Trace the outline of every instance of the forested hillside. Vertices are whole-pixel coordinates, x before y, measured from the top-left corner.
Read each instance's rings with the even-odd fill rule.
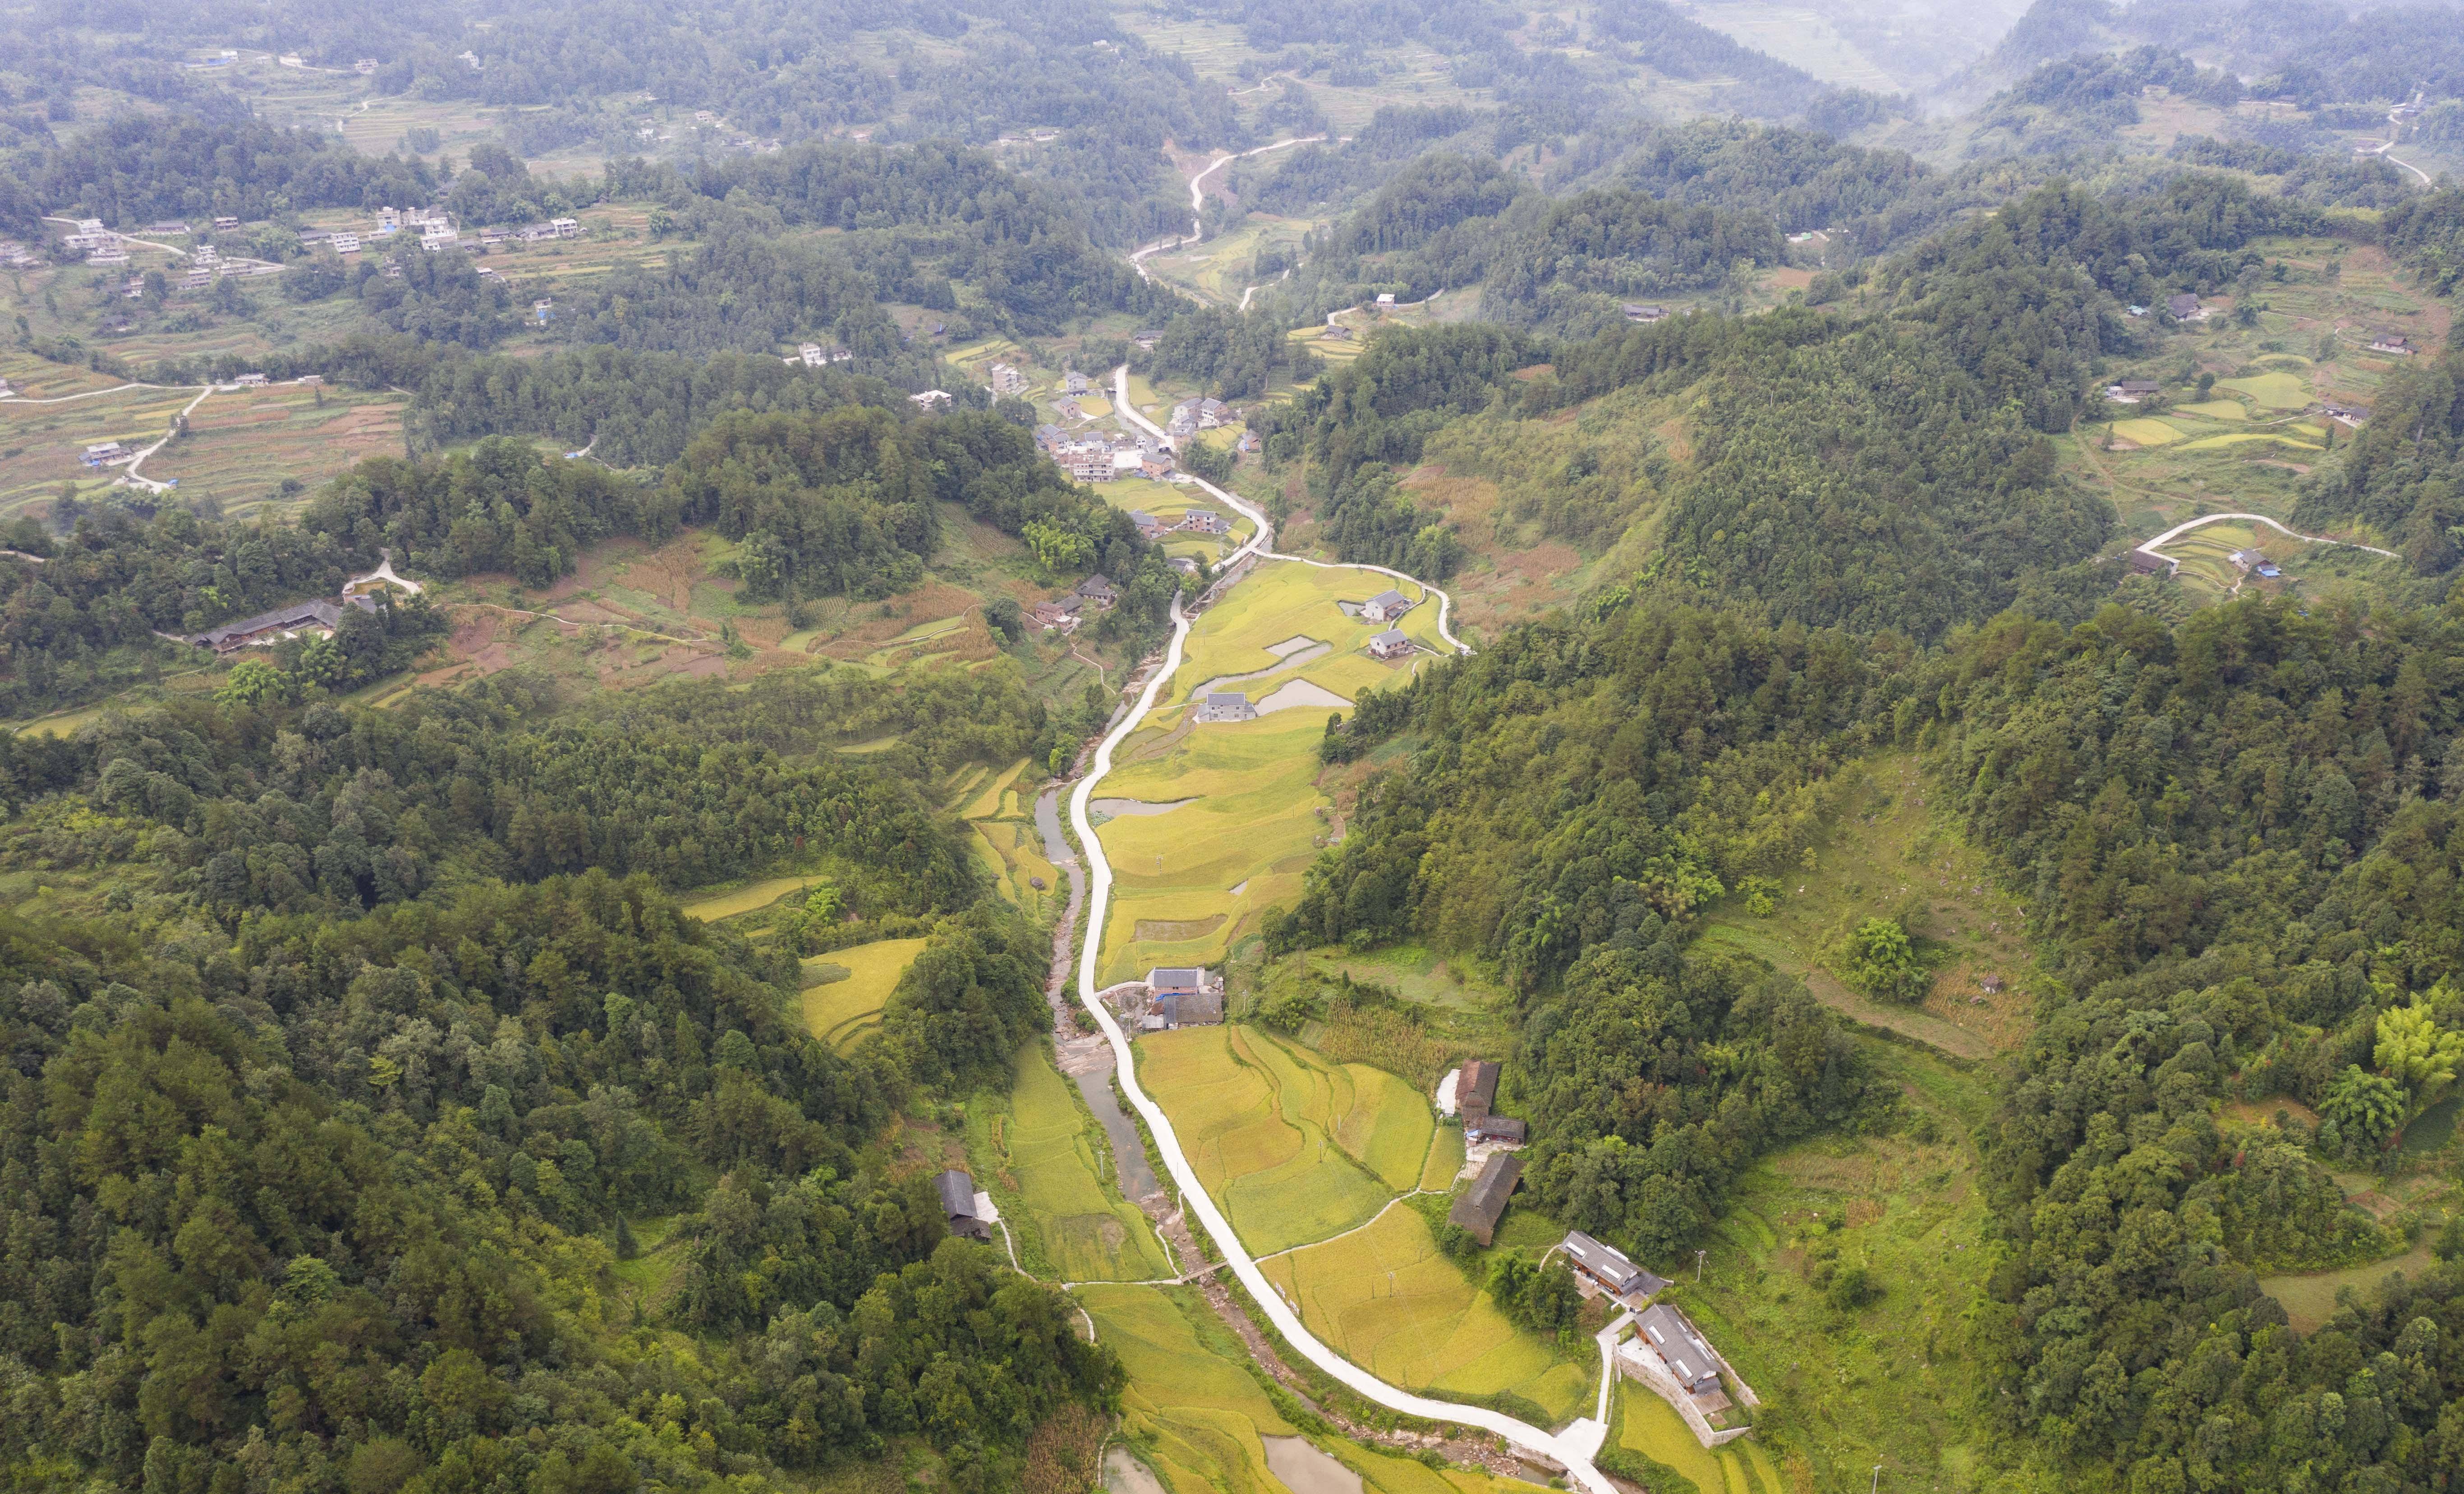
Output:
[[[244,9],[0,5],[0,1485],[108,1494],[1496,1494],[1551,1480],[1591,1491],[2456,1494],[2464,1449],[2464,358],[2449,337],[2464,264],[2464,30],[2450,7],[2039,3],[1949,10],[1936,0],[1522,9],[1488,0],[1170,0],[1007,11],[975,0],[277,1]],[[1651,1352],[1566,1263],[1571,1230],[1624,1250],[1723,1357],[1716,1397],[1599,1370]]]

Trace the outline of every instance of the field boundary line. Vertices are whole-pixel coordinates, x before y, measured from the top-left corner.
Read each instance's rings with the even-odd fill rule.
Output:
[[[1441,1191],[1417,1188],[1394,1196],[1366,1221],[1326,1238],[1261,1255],[1255,1258],[1261,1263],[1302,1251],[1318,1248],[1370,1228],[1396,1207],[1405,1203],[1413,1197],[1437,1194]]]

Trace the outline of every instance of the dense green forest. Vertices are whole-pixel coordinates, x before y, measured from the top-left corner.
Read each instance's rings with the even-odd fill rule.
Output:
[[[944,1244],[940,1206],[867,1148],[919,1084],[965,1084],[1045,1023],[1040,938],[979,888],[949,828],[916,795],[921,761],[812,756],[810,725],[1001,719],[999,692],[934,704],[868,682],[809,678],[746,696],[697,685],[540,723],[520,686],[498,682],[407,715],[276,702],[179,710],[69,747],[12,744],[12,792],[44,795],[3,854],[19,865],[120,858],[141,872],[130,910],[106,921],[11,925],[1,1100],[12,1116],[1,1335],[14,1400],[7,1454],[21,1475],[199,1491],[277,1479],[305,1487],[597,1489],[716,1487],[877,1452],[886,1437],[928,1438],[960,1487],[1005,1487],[1030,1429],[1066,1402],[1103,1403],[1120,1383],[1108,1350],[1083,1342],[1054,1297],[971,1247]],[[893,994],[884,1037],[848,1060],[808,1038],[792,1014],[795,962],[681,916],[648,869],[688,879],[788,856],[824,858],[873,917],[920,912],[932,946]],[[609,1300],[607,1271],[635,1248],[624,1214],[681,1214],[680,1324],[756,1335],[746,1358],[674,1352]],[[1016,740],[921,733],[946,753],[1009,755]]]

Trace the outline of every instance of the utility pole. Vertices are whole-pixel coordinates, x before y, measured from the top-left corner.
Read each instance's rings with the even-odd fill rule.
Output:
[[[1701,1280],[1704,1259],[1706,1254],[1705,1250],[1698,1248],[1697,1253],[1697,1283]]]
[[[1881,1469],[1881,1465],[1875,1465],[1873,1472],[1873,1479],[1869,1490],[1869,1494],[1878,1494],[1879,1484],[1879,1476]]]

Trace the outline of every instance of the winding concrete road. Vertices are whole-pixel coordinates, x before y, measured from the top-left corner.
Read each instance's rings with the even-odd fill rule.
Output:
[[[1353,1363],[1317,1338],[1275,1290],[1194,1171],[1169,1117],[1140,1085],[1128,1037],[1098,993],[1097,964],[1114,875],[1089,814],[1095,787],[1110,773],[1118,745],[1142,722],[1183,661],[1192,618],[1176,594],[1172,610],[1173,635],[1163,661],[1148,680],[1134,703],[1103,737],[1090,769],[1070,792],[1069,814],[1089,869],[1089,886],[1078,976],[1079,1001],[1093,1017],[1112,1049],[1121,1089],[1147,1123],[1159,1153],[1189,1212],[1198,1219],[1249,1294],[1294,1350],[1373,1403],[1413,1416],[1482,1429],[1562,1464],[1590,1494],[1615,1494],[1614,1487],[1591,1461],[1604,1439],[1606,1425],[1596,1418],[1578,1419],[1558,1435],[1489,1409],[1419,1395],[1389,1384]],[[1273,528],[1263,511],[1221,489],[1201,481],[1199,485],[1256,524],[1255,534],[1229,557],[1228,566],[1255,557],[1299,560],[1267,549]],[[1155,430],[1127,403],[1126,366],[1114,370],[1119,406],[1135,424]],[[1442,625],[1447,597],[1430,587],[1441,599],[1441,631],[1450,644],[1464,648]],[[1382,568],[1353,567],[1392,576],[1415,579]]]
[[[1252,521],[1256,531],[1251,540],[1226,559],[1219,571],[1253,555],[1265,559],[1293,562],[1320,569],[1349,569],[1369,571],[1416,584],[1438,600],[1437,629],[1441,638],[1460,654],[1468,655],[1473,650],[1450,630],[1451,596],[1443,590],[1404,572],[1366,563],[1327,562],[1270,549],[1273,524],[1264,512],[1246,501],[1193,474],[1184,474],[1190,482]],[[1159,441],[1169,442],[1170,436],[1132,404],[1127,385],[1128,369],[1126,363],[1113,369],[1114,406],[1121,415]]]
[[[2183,534],[2208,524],[2226,522],[2258,523],[2299,542],[2357,548],[2383,557],[2401,560],[2402,556],[2393,551],[2354,542],[2302,534],[2265,515],[2247,513],[2222,513],[2201,516],[2178,524],[2136,546],[2137,550],[2166,562],[2177,569],[2180,563],[2177,558],[2163,553],[2159,547]]]

